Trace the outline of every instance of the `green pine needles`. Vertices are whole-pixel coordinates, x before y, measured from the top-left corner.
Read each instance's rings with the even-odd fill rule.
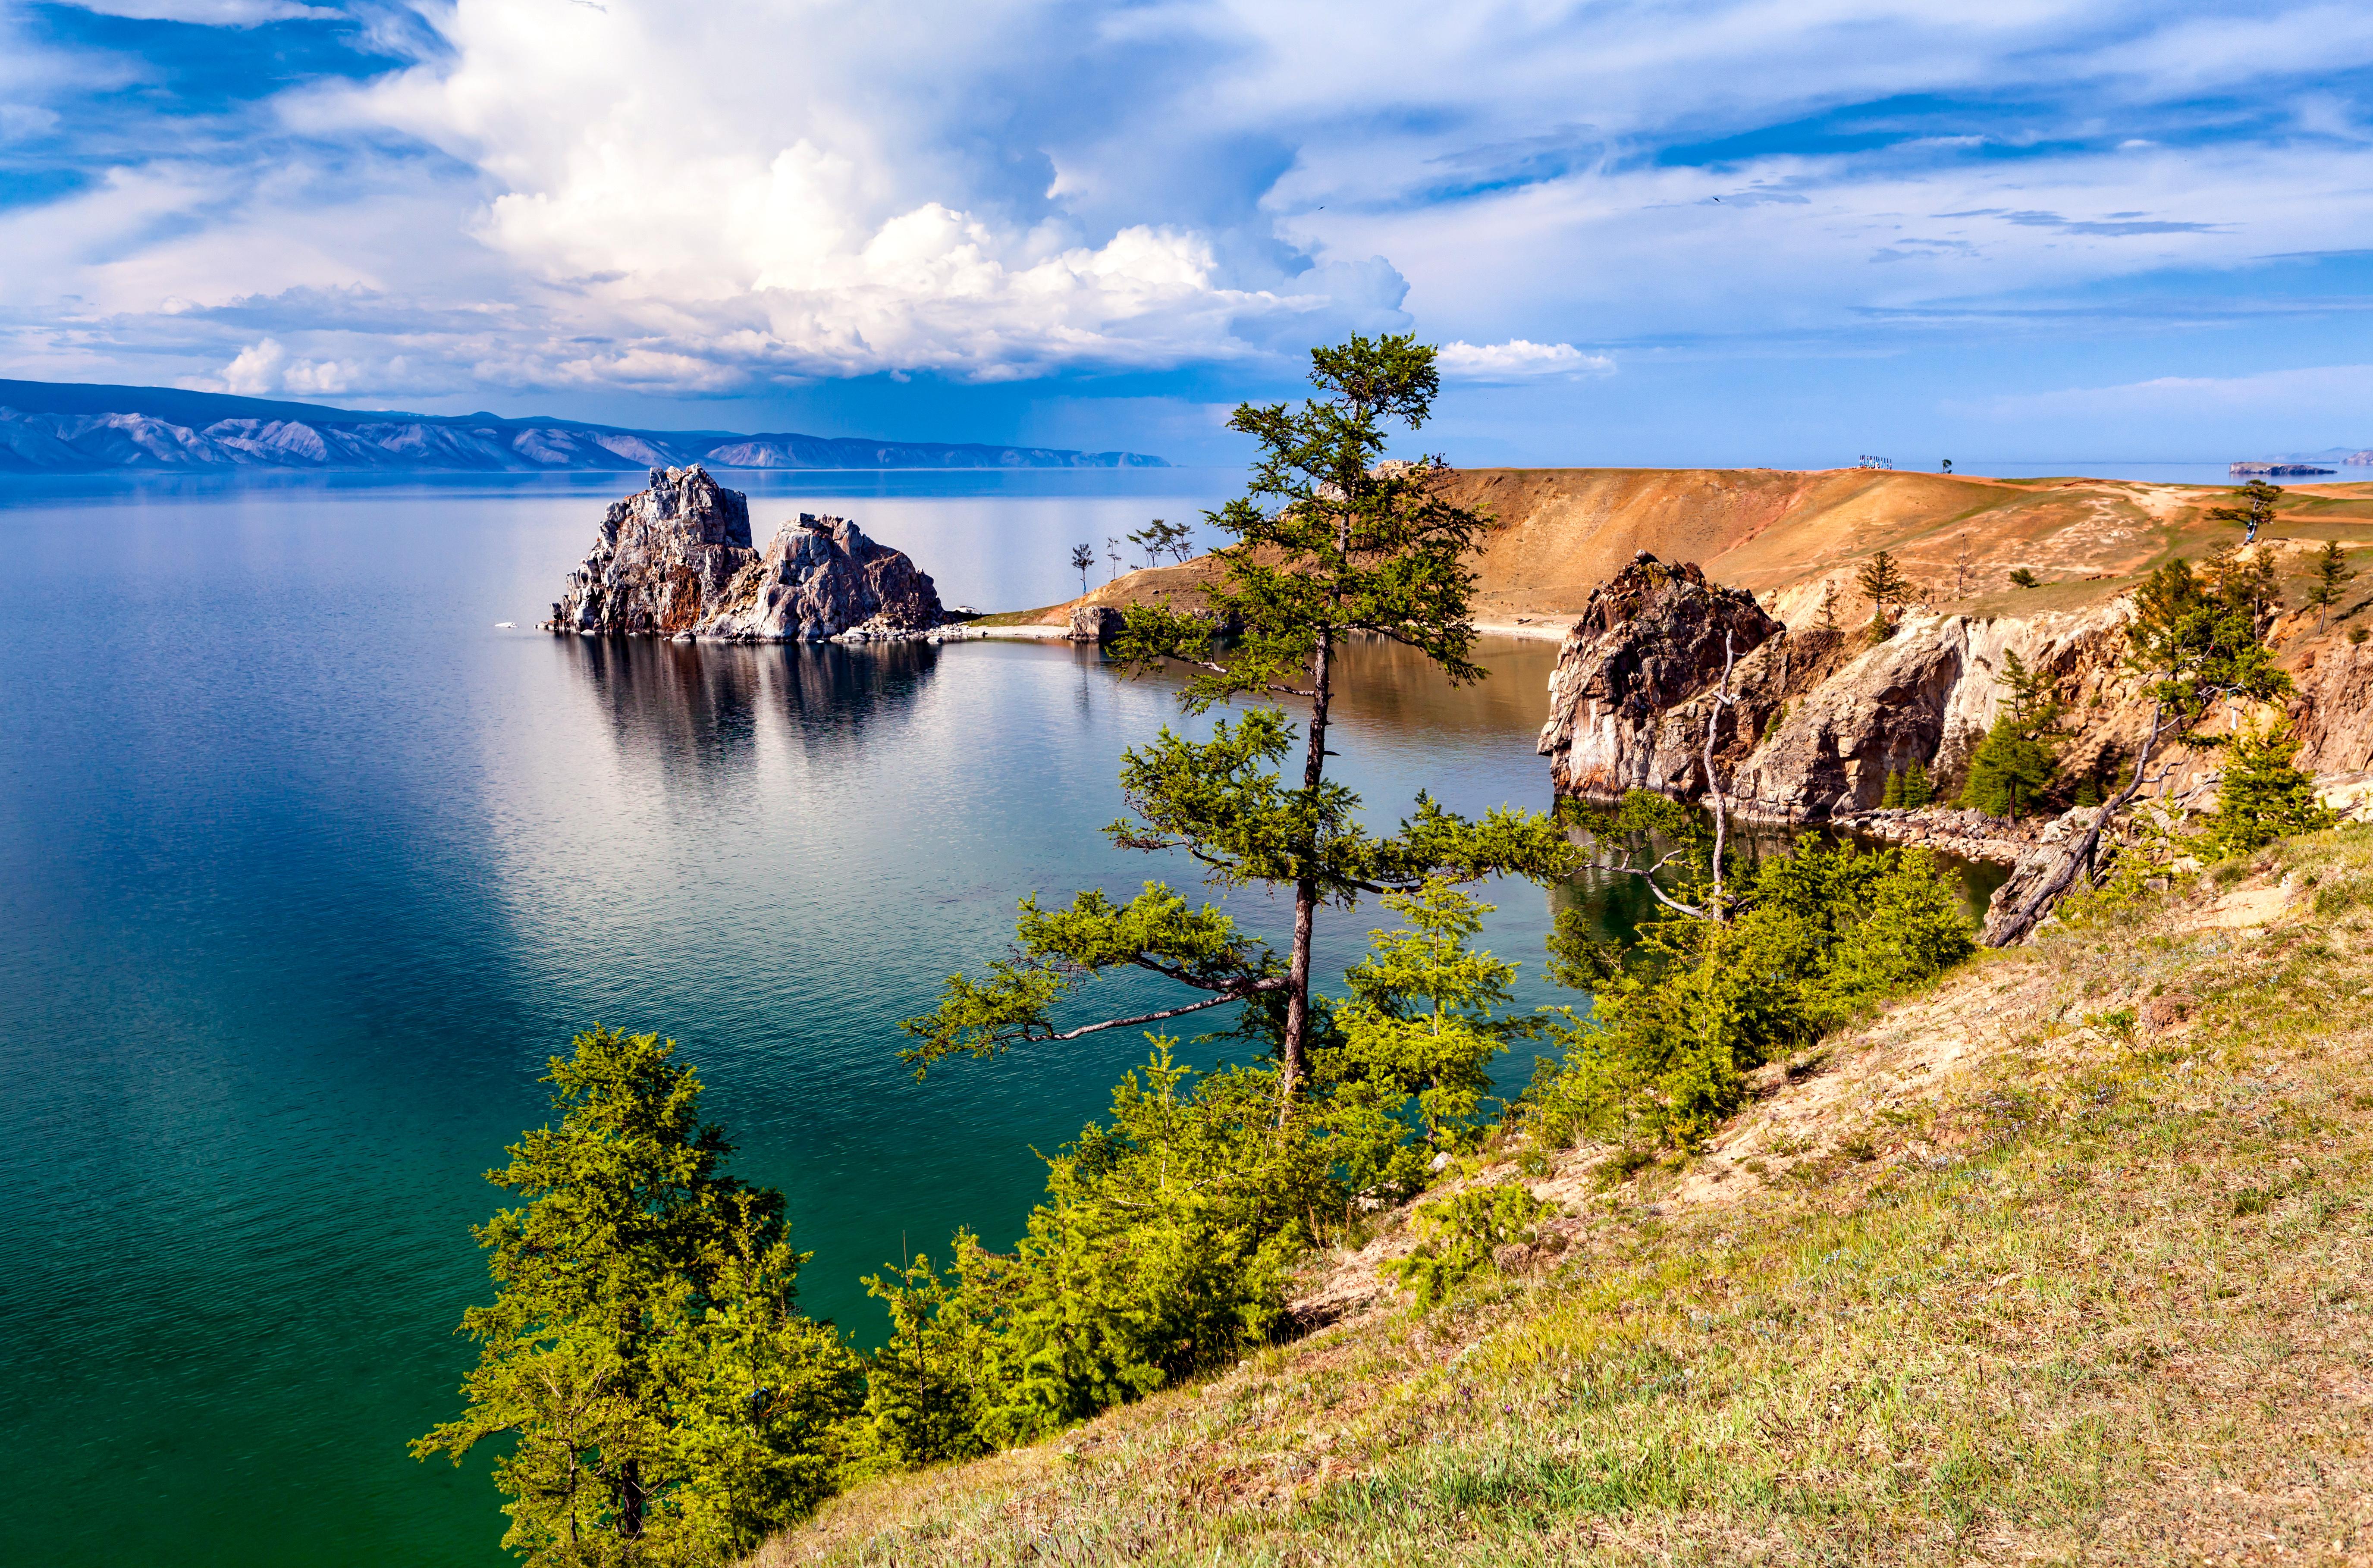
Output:
[[[512,1524],[503,1542],[533,1564],[711,1564],[734,1559],[810,1511],[839,1484],[848,1422],[861,1398],[860,1362],[833,1329],[797,1312],[795,1281],[808,1256],[790,1249],[781,1195],[721,1174],[730,1148],[720,1129],[698,1119],[699,1082],[668,1041],[599,1028],[576,1036],[573,1056],[550,1060],[555,1123],[527,1133],[488,1181],[525,1200],[474,1229],[497,1288],[493,1304],[467,1310],[461,1329],[482,1348],[464,1387],[466,1411],[412,1444],[415,1457],[449,1453],[456,1463],[482,1440],[509,1440],[494,1470]]]
[[[2286,718],[2250,727],[2228,740],[2217,808],[2207,829],[2214,846],[2225,855],[2245,854],[2285,836],[2319,831],[2335,825],[2338,815],[2320,803],[2311,777],[2296,766],[2300,744]]]
[[[2045,673],[2028,669],[2016,650],[2007,651],[1995,683],[2005,693],[1995,720],[1971,755],[1959,803],[2013,820],[2035,809],[2057,778],[2058,720],[2064,708],[2052,694],[2052,678]]]

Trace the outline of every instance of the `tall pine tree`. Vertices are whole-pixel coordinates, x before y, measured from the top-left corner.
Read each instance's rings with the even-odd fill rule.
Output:
[[[1513,872],[1547,876],[1568,865],[1575,851],[1546,815],[1503,809],[1469,823],[1421,794],[1397,833],[1378,835],[1360,821],[1360,797],[1327,773],[1332,710],[1350,639],[1375,636],[1417,650],[1457,684],[1479,681],[1469,608],[1475,579],[1465,558],[1487,519],[1447,499],[1439,464],[1382,462],[1389,425],[1421,427],[1439,387],[1433,350],[1407,336],[1357,337],[1314,352],[1311,380],[1322,394],[1301,404],[1240,405],[1230,425],[1260,443],[1246,496],[1207,518],[1234,542],[1212,553],[1223,574],[1201,613],[1135,606],[1111,652],[1135,671],[1184,667],[1181,705],[1193,715],[1246,697],[1257,703],[1199,742],[1171,732],[1125,755],[1121,780],[1130,814],[1106,830],[1116,845],[1149,851],[1183,850],[1219,888],[1262,884],[1290,895],[1292,927],[1283,956],[1209,904],[1197,910],[1160,882],[1123,907],[1091,890],[1054,911],[1023,900],[1015,958],[992,964],[985,979],[953,975],[935,1011],[901,1025],[918,1043],[904,1054],[919,1071],[956,1050],[988,1056],[1021,1042],[1066,1039],[1241,1001],[1277,1045],[1281,1122],[1308,1077],[1311,964],[1317,910],[1374,895]],[[1098,976],[1133,967],[1203,995],[1144,1012],[1063,1026],[1056,1006]],[[1303,725],[1289,721],[1280,699],[1303,709]],[[1281,771],[1298,748],[1297,779]]]

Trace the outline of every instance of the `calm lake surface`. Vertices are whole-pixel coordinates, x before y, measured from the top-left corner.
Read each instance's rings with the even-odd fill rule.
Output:
[[[1109,848],[1118,752],[1180,720],[1168,687],[1117,679],[1089,650],[995,643],[882,650],[682,648],[494,629],[543,614],[625,476],[438,483],[16,481],[0,500],[0,1237],[12,1276],[0,1305],[0,1415],[17,1480],[6,1561],[29,1564],[496,1565],[503,1523],[483,1466],[416,1465],[404,1443],[452,1412],[471,1350],[450,1329],[487,1286],[467,1229],[498,1201],[478,1177],[544,1109],[544,1059],[593,1021],[673,1036],[700,1070],[746,1176],[784,1188],[811,1263],[802,1299],[871,1342],[880,1330],[859,1276],[964,1223],[1010,1237],[1044,1179],[1030,1145],[1052,1149],[1099,1111],[1142,1042],[1110,1034],[909,1079],[895,1061],[896,1020],[928,1007],[943,975],[999,953],[1020,893],[1194,881],[1190,868]],[[838,511],[917,557],[952,602],[1015,608],[1075,592],[1068,550],[1224,499],[1234,474],[725,475],[751,491],[759,538],[799,509]],[[1353,657],[1338,765],[1386,823],[1424,786],[1459,811],[1548,803],[1547,766],[1532,753],[1553,646],[1492,647],[1488,684],[1459,692],[1388,649]],[[1557,999],[1537,982],[1549,896],[1522,883],[1502,886],[1489,944],[1526,962],[1524,1003]],[[1338,974],[1385,910],[1324,916],[1321,974]],[[1238,894],[1239,919],[1272,934],[1285,923],[1267,898]]]

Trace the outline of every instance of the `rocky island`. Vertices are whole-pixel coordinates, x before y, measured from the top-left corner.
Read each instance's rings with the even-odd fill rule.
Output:
[[[544,628],[559,633],[660,636],[678,640],[842,642],[908,640],[923,638],[948,620],[931,579],[903,553],[870,539],[848,519],[803,513],[782,526],[762,552],[754,548],[746,495],[721,486],[697,463],[685,468],[651,468],[648,487],[609,507],[583,564],[571,573]]]

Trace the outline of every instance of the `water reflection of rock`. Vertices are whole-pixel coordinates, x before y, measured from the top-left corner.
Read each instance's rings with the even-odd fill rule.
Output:
[[[1594,862],[1550,886],[1548,896],[1552,919],[1567,908],[1581,908],[1592,939],[1627,945],[1637,940],[1639,924],[1664,914],[1639,877]],[[1733,822],[1729,831],[1730,849],[1751,869],[1767,857],[1787,855],[1802,841],[1828,844],[1851,837],[1868,853],[1895,848],[1867,836],[1841,833],[1828,827],[1799,829]],[[1964,909],[1974,922],[1982,922],[1993,893],[2009,876],[2007,867],[1930,850],[1959,887]],[[1677,877],[1659,878],[1670,892],[1679,892]],[[1672,846],[1659,840],[1659,853]]]
[[[1487,679],[1469,686],[1451,686],[1430,659],[1414,649],[1379,638],[1360,638],[1342,673],[1337,717],[1350,724],[1401,732],[1501,736],[1537,729],[1549,677],[1557,665],[1558,644],[1491,638],[1479,645],[1474,660],[1488,672]]]
[[[555,642],[586,682],[623,755],[657,765],[664,772],[705,778],[745,774],[755,763],[761,716],[778,715],[791,742],[812,759],[853,750],[879,725],[904,715],[936,665],[939,649],[919,643],[871,646],[682,644],[653,639],[578,638]]]
[[[770,685],[770,706],[778,706],[789,720],[792,738],[812,757],[854,750],[878,725],[905,718],[937,666],[941,649],[929,643],[874,644],[857,649],[829,645],[788,645],[754,651]]]

